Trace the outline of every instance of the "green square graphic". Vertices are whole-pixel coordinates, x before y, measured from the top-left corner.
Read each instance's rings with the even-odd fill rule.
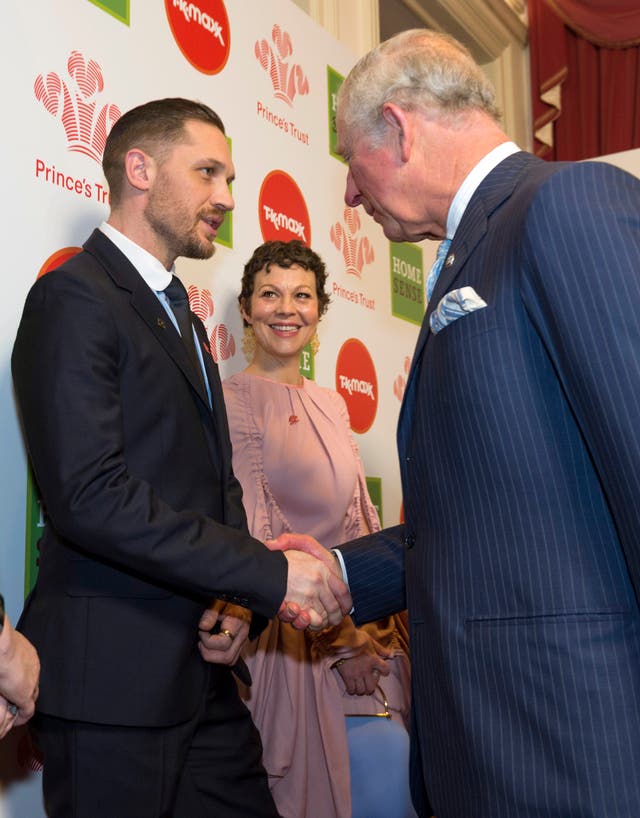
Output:
[[[100,8],[121,22],[127,25],[130,25],[130,0],[88,0],[94,5]]]
[[[422,249],[414,244],[390,242],[390,270],[392,315],[418,325],[422,324],[425,308],[425,288]]]
[[[367,489],[372,502],[379,516],[381,526],[383,526],[382,499],[382,481],[380,477],[368,477],[367,475],[366,480]]]
[[[32,471],[31,466],[28,464],[27,475],[26,505],[25,550],[25,579],[24,590],[25,598],[31,591],[35,583],[38,571],[39,549],[39,541],[45,527],[45,514]]]
[[[310,380],[315,380],[315,371],[314,354],[313,354],[310,341],[301,351],[300,356],[299,371],[304,377]]]
[[[343,163],[344,159],[336,151],[337,142],[336,119],[336,100],[338,91],[344,79],[345,78],[329,65],[327,67],[327,91],[328,113],[329,141],[329,154]]]
[[[233,211],[228,211],[225,215],[224,220],[218,232],[215,242],[231,249],[233,248]],[[232,141],[230,137],[226,136],[227,143],[231,152],[232,150]],[[232,185],[230,185],[230,191],[232,191]]]

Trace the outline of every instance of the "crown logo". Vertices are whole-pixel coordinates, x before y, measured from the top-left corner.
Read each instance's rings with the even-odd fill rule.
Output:
[[[330,232],[331,241],[343,255],[346,267],[346,272],[360,278],[365,265],[374,262],[375,255],[368,237],[356,237],[361,225],[359,216],[356,210],[352,208],[344,208],[344,224],[338,222],[333,225]]]
[[[285,61],[293,52],[292,42],[289,34],[281,29],[279,25],[275,24],[272,29],[271,38],[275,47],[275,51],[265,38],[255,43],[255,54],[262,67],[270,76],[274,91],[274,96],[292,106],[296,94],[305,95],[309,92],[309,83],[301,67],[296,64],[290,65]]]
[[[212,329],[209,338],[210,349],[208,350],[216,363],[222,360],[226,360],[235,355],[236,349],[235,339],[225,324],[215,324]],[[207,289],[201,289],[194,285],[189,285],[187,291],[191,309],[200,318],[208,332],[215,308],[211,292]]]
[[[396,398],[400,401],[402,401],[410,369],[411,359],[409,356],[405,356],[403,367],[403,373],[398,375],[395,379],[393,385],[393,392]]]
[[[100,107],[97,98],[104,88],[103,74],[99,64],[93,60],[87,60],[79,51],[73,51],[68,59],[67,66],[69,80],[63,79],[55,72],[37,76],[34,85],[35,96],[52,116],[60,118],[67,138],[69,151],[81,153],[100,163],[109,131],[122,114],[120,110],[115,104],[105,104]]]

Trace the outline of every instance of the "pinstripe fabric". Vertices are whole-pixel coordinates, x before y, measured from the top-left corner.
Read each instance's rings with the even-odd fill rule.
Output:
[[[418,802],[427,791],[437,818],[636,818],[640,812],[640,225],[640,181],[603,163],[548,164],[521,152],[500,163],[475,192],[452,242],[456,263],[441,273],[430,302],[435,306],[449,290],[470,285],[488,305],[434,335],[428,331],[429,309],[418,342],[399,421],[398,440],[406,519],[405,527],[343,549],[357,614],[398,606],[396,574],[404,571],[410,620],[414,693],[412,779]],[[384,554],[384,569],[375,563]]]

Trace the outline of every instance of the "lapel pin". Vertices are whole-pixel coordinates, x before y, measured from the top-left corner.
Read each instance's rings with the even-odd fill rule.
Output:
[[[450,253],[447,257],[445,261],[445,267],[449,268],[450,267],[454,264],[455,260],[455,255],[454,253]]]
[[[166,325],[163,319],[159,317],[157,319],[157,326],[164,330],[165,328],[166,330]]]

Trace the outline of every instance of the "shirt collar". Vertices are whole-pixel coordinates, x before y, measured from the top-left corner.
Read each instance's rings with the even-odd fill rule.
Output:
[[[158,259],[107,222],[103,222],[99,228],[118,248],[127,258],[136,269],[148,286],[155,291],[164,290],[170,283],[174,270],[174,266],[168,271]]]
[[[452,239],[472,196],[483,180],[496,166],[509,156],[521,150],[515,143],[508,141],[497,146],[480,160],[464,179],[455,196],[450,206],[447,218],[447,238]]]

